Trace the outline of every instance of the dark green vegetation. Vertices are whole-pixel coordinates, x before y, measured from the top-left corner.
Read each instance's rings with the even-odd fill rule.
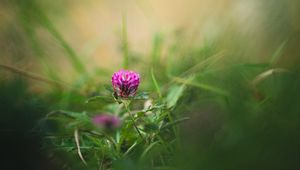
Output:
[[[197,170],[268,169],[298,169],[300,165],[300,95],[299,91],[300,83],[299,50],[296,46],[300,43],[299,32],[287,23],[288,29],[279,26],[286,23],[285,12],[277,12],[278,20],[268,23],[276,25],[269,30],[265,46],[268,50],[260,55],[271,53],[262,59],[253,55],[260,52],[249,53],[247,44],[253,40],[244,38],[248,37],[235,32],[233,28],[226,30],[216,39],[202,43],[192,39],[193,35],[180,30],[169,36],[159,33],[154,36],[150,53],[144,56],[130,50],[128,44],[131,38],[126,36],[126,24],[124,19],[122,40],[123,66],[139,72],[141,76],[141,83],[137,95],[131,102],[128,109],[114,99],[110,82],[113,72],[120,69],[113,65],[111,69],[95,68],[89,69],[68,42],[63,37],[45,13],[45,9],[32,1],[5,1],[5,5],[14,7],[18,21],[18,30],[5,30],[12,34],[5,34],[12,43],[17,45],[13,60],[17,61],[33,54],[48,76],[43,76],[0,63],[1,86],[0,91],[1,147],[5,149],[1,154],[1,169],[49,169],[118,169],[122,170],[147,169],[193,169]],[[64,53],[64,57],[71,65],[76,78],[71,82],[65,83],[64,79],[47,61],[46,44],[37,37],[37,27],[49,33]],[[123,121],[121,128],[110,131],[101,130],[92,124],[91,118],[100,113],[108,113],[120,116]],[[30,88],[36,82],[48,87],[48,91],[32,92]],[[141,135],[135,130],[136,125]],[[129,116],[130,111],[134,117]],[[268,15],[272,16],[272,10]],[[172,42],[167,44],[167,40]]]

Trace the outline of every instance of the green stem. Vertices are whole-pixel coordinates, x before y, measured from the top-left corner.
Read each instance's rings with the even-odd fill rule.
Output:
[[[129,115],[133,123],[133,125],[135,129],[141,138],[142,139],[144,140],[144,137],[142,135],[135,122],[134,116],[132,115],[130,110],[129,107],[129,102],[123,101],[121,102],[124,104],[125,108]]]
[[[177,140],[176,139],[177,143],[178,148],[180,145],[180,140],[178,132],[178,130],[174,125],[172,128],[174,133]],[[171,123],[175,122],[174,121],[174,120],[171,115],[169,111],[168,110],[167,115]]]
[[[112,137],[105,133],[103,133],[104,137],[113,145],[114,150],[113,154],[114,152],[114,156],[117,156],[115,157],[120,158],[120,154],[117,143],[116,142]]]

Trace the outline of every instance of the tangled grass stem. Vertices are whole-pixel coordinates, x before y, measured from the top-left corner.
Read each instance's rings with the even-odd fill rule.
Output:
[[[130,101],[126,101],[122,100],[123,105],[124,103],[125,108],[129,115],[133,123],[133,125],[135,129],[141,138],[143,141],[144,139],[144,138],[137,126],[135,122],[135,120],[129,108]]]

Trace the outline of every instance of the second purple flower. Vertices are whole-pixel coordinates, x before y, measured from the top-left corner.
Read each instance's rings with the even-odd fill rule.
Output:
[[[119,71],[114,73],[112,77],[112,85],[114,89],[115,95],[122,98],[126,98],[135,96],[137,90],[140,82],[140,78],[139,74],[133,71],[125,70],[119,70]]]
[[[112,129],[117,128],[121,126],[121,121],[119,117],[107,114],[100,114],[95,116],[94,116],[92,120],[92,121],[96,126],[101,127],[107,129]]]

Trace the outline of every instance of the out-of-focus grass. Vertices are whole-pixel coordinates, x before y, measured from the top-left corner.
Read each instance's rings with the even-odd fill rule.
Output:
[[[299,42],[299,25],[293,20],[298,13],[292,2],[267,1],[261,3],[264,10],[260,11],[264,17],[258,21],[265,23],[253,31],[240,28],[244,22],[228,22],[228,27],[221,28],[213,38],[203,41],[199,40],[195,33],[178,29],[174,34],[156,33],[152,40],[151,51],[145,54],[136,52],[129,47],[130,36],[127,32],[129,28],[124,18],[122,32],[123,67],[139,71],[142,79],[140,90],[150,92],[150,97],[154,102],[165,103],[170,110],[159,114],[170,114],[165,118],[169,129],[161,133],[164,138],[143,146],[134,141],[127,141],[121,149],[128,149],[124,159],[110,159],[117,157],[109,145],[102,144],[100,139],[84,133],[79,137],[82,144],[81,150],[88,163],[87,169],[96,169],[100,167],[113,167],[117,169],[293,169],[299,168],[300,150],[299,117],[300,109],[298,88],[300,87],[299,72],[299,50],[297,46]],[[15,65],[10,64],[10,69],[1,66],[2,84],[1,89],[1,116],[4,138],[10,141],[11,135],[22,139],[38,130],[38,135],[34,135],[31,139],[41,145],[39,153],[44,156],[61,169],[81,169],[86,168],[78,156],[72,128],[76,126],[85,130],[90,128],[81,121],[96,113],[107,112],[119,113],[118,106],[104,97],[98,101],[85,103],[88,98],[107,95],[106,85],[109,85],[112,72],[118,70],[121,66],[111,66],[111,69],[95,68],[91,69],[66,40],[51,20],[47,16],[45,8],[35,1],[6,1],[5,5],[13,7],[19,28],[13,34],[7,35],[10,41],[12,36],[15,44],[18,39],[22,40],[13,51],[23,48],[28,50],[17,54],[26,57],[33,55],[37,66],[42,65],[42,70],[46,70],[46,74],[37,73],[46,79],[37,79],[25,70],[18,68],[22,63]],[[72,79],[67,79],[54,65],[48,64],[49,53],[48,44],[37,36],[40,29],[46,32],[63,52],[64,61],[68,62],[74,71]],[[26,80],[30,80],[29,88],[32,84],[47,85],[50,89],[39,94],[27,92],[27,84],[23,84],[19,81],[8,83],[16,74]],[[18,164],[13,164],[14,154],[18,155],[18,148],[24,149],[20,143],[11,143],[4,153],[16,150],[7,160],[5,167],[18,168]],[[57,113],[78,116],[74,119],[61,118],[59,123],[55,119],[48,121],[43,118],[53,110],[64,110]],[[25,168],[34,168],[37,156],[21,162],[26,162]],[[134,140],[134,133],[127,129],[129,138]],[[290,13],[283,12],[281,5],[288,7]],[[141,102],[132,107],[139,108],[145,103]],[[155,130],[156,126],[151,125],[148,130]],[[187,116],[191,119],[181,119]],[[47,166],[42,163],[37,166]],[[41,135],[44,140],[40,142]],[[31,145],[26,142],[24,146]],[[19,156],[16,161],[20,163]]]

